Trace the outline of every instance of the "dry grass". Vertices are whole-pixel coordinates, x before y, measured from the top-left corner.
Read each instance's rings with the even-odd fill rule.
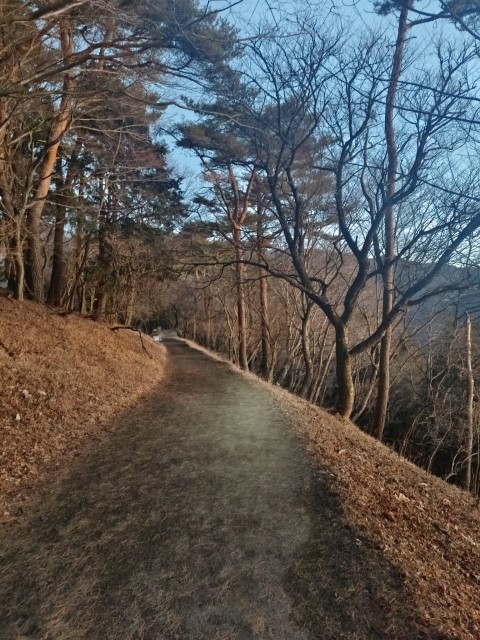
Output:
[[[367,543],[349,521],[325,471],[315,468],[275,396],[257,383],[177,342],[168,343],[167,381],[151,396],[115,421],[116,427],[99,443],[93,442],[58,478],[41,489],[20,519],[5,526],[0,545],[0,638],[53,638],[199,640],[308,640],[445,640],[446,636],[419,616],[414,600],[404,587],[402,577],[380,551]]]
[[[354,427],[287,393],[257,380],[257,384],[270,389],[280,401],[304,438],[307,447],[317,462],[319,476],[334,501],[352,532],[352,543],[340,545],[332,527],[331,542],[343,554],[351,554],[351,577],[344,589],[360,602],[369,594],[358,596],[353,591],[365,589],[356,573],[367,573],[385,607],[400,615],[405,606],[403,600],[393,601],[392,590],[382,592],[381,572],[376,573],[370,559],[370,550],[390,563],[401,578],[415,612],[417,631],[407,637],[451,640],[478,640],[480,635],[480,512],[477,503],[467,494],[418,469]],[[15,497],[27,495],[28,488],[44,475],[68,466],[68,462],[86,442],[103,438],[102,433],[116,422],[111,419],[137,402],[141,394],[151,391],[162,377],[165,363],[164,349],[151,341],[145,343],[153,359],[143,351],[138,335],[128,331],[112,332],[106,327],[72,316],[60,317],[45,308],[0,299],[0,365],[1,371],[0,404],[0,489],[4,506],[0,510],[8,520],[8,506]],[[332,509],[323,509],[328,521],[319,522],[319,539],[324,535]],[[392,627],[391,633],[374,637],[406,638]],[[305,566],[306,571],[315,559],[309,552]],[[319,576],[315,575],[312,584],[319,584]],[[363,555],[366,569],[359,565]],[[331,571],[334,578],[337,570],[332,564]],[[263,623],[258,620],[259,634]]]
[[[130,331],[111,331],[108,327],[72,315],[60,316],[48,309],[28,302],[22,303],[0,297],[0,518],[9,518],[9,504],[27,493],[27,487],[47,473],[65,465],[76,453],[86,439],[97,437],[113,417],[132,405],[139,397],[157,385],[163,374],[165,357],[164,348],[145,337],[144,342],[149,355],[143,349],[138,335]]]
[[[289,394],[279,391],[285,408],[307,440],[307,447],[323,470],[331,474],[333,488],[339,497],[347,517],[366,540],[375,545],[392,564],[398,568],[426,625],[425,638],[431,625],[441,631],[445,638],[476,640],[480,639],[480,512],[477,502],[470,495],[432,476],[398,456],[386,447],[360,431],[352,423],[343,422],[321,410]]]

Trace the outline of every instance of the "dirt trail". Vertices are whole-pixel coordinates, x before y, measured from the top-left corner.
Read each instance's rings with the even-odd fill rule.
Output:
[[[104,440],[93,444],[78,457],[75,466],[37,499],[25,514],[4,530],[0,552],[0,639],[61,639],[270,640],[417,638],[414,609],[396,572],[378,552],[362,542],[343,520],[342,511],[328,485],[327,473],[314,468],[277,401],[262,386],[177,340],[166,341],[171,359],[169,381],[147,403],[124,415]]]

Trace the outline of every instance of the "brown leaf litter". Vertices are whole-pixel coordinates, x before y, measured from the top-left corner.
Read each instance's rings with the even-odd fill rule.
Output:
[[[471,495],[427,473],[401,457],[348,422],[339,420],[318,408],[286,393],[280,392],[287,411],[306,440],[308,449],[322,470],[330,476],[332,486],[342,502],[346,517],[360,531],[361,543],[374,545],[400,570],[406,585],[424,619],[443,632],[445,639],[479,640],[480,636],[480,512],[478,502]],[[430,637],[426,628],[422,637]]]
[[[477,501],[466,493],[419,469],[347,422],[342,421],[280,389],[274,389],[286,411],[297,426],[322,475],[341,502],[346,519],[357,534],[357,543],[379,550],[398,570],[425,624],[416,637],[432,639],[431,629],[438,630],[437,640],[480,640],[480,512]],[[164,349],[145,337],[145,346],[154,358],[150,359],[142,348],[138,335],[125,331],[111,332],[108,327],[72,315],[61,317],[44,307],[0,299],[0,362],[1,374],[0,397],[0,488],[2,499],[0,514],[6,518],[13,498],[23,497],[37,480],[65,467],[85,442],[100,438],[114,416],[136,403],[144,393],[151,391],[162,378],[165,361]]]
[[[154,388],[163,377],[165,357],[164,348],[144,335],[144,349],[137,333],[130,331],[111,331],[109,327],[74,315],[59,315],[47,307],[0,298],[0,520],[9,518],[11,500],[21,498],[30,484],[46,473],[54,471],[78,451],[85,440],[99,437],[109,424],[112,418],[134,404],[141,396]]]

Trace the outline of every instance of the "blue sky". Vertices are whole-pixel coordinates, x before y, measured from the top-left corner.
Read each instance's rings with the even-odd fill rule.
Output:
[[[373,0],[310,0],[303,0],[312,8],[318,7],[319,14],[324,14],[329,11],[337,13],[350,23],[350,19],[358,29],[371,28],[387,29],[395,26],[395,17],[380,17],[373,10]],[[268,12],[269,0],[243,0],[226,11],[225,15],[238,29],[247,33],[255,30],[255,26],[263,20]],[[188,194],[189,189],[198,189],[199,183],[200,164],[189,152],[175,148],[174,140],[166,140],[171,151],[169,155],[171,163],[176,167],[179,174],[185,176],[185,186]],[[421,0],[416,4],[423,9],[433,11],[438,10],[438,0]],[[209,4],[211,8],[222,9],[232,4],[226,0],[210,0]],[[287,2],[283,0],[276,0],[275,5],[279,7],[285,6],[285,11],[294,11],[295,1]],[[182,113],[177,109],[171,109],[167,112],[170,122],[182,117]],[[453,29],[445,24],[437,28]],[[417,31],[417,37],[421,37],[421,31]],[[281,10],[276,10],[281,14]]]

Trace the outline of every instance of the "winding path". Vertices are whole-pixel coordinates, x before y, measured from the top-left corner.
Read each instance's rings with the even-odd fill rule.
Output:
[[[390,638],[385,631],[377,633],[371,621],[371,606],[378,608],[375,624],[387,629],[386,613],[372,595],[375,586],[368,582],[369,551],[358,551],[358,540],[343,521],[339,507],[324,485],[321,470],[316,472],[274,396],[243,375],[174,339],[166,342],[170,357],[169,382],[147,401],[123,417],[107,436],[84,451],[73,468],[43,495],[25,521],[12,530],[0,550],[0,639],[185,640],[298,640],[318,638]],[[397,576],[385,565],[385,581],[397,585]],[[362,610],[369,616],[369,634],[362,630]]]

